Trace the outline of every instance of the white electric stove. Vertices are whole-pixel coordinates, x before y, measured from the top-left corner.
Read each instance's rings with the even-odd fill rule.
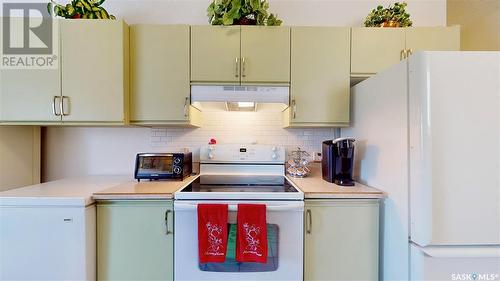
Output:
[[[174,239],[175,261],[175,280],[303,280],[303,230],[304,194],[285,177],[285,163],[286,153],[284,147],[264,145],[210,145],[200,148],[200,177],[185,188],[175,193],[174,197],[175,227]],[[257,204],[266,204],[267,215],[269,256],[266,263],[238,263],[229,255],[224,263],[199,263],[197,235],[197,207],[198,203],[221,203],[228,204],[229,214],[228,224],[236,224],[238,203]]]
[[[180,200],[303,200],[303,193],[285,178],[285,149],[281,147],[265,145],[209,145],[200,149],[200,177],[188,186],[175,194],[175,199]]]

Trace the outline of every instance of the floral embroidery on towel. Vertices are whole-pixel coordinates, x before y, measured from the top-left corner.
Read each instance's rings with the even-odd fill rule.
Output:
[[[260,228],[255,225],[248,225],[250,224],[244,222],[243,227],[245,231],[245,239],[247,243],[243,252],[245,254],[249,253],[250,254],[254,254],[258,256],[262,256],[262,253],[260,249],[260,239],[258,238],[260,234]]]
[[[236,262],[254,262],[265,263],[267,262],[268,248],[267,232],[266,213],[266,204],[238,204],[237,225]]]
[[[219,256],[224,255],[225,253],[221,251],[223,243],[223,230],[222,226],[208,222],[207,221],[206,227],[208,234],[208,242],[209,244],[206,251],[205,252],[206,255]]]

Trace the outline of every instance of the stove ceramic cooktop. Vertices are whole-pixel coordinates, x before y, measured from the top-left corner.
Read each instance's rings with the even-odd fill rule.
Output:
[[[184,200],[226,200],[230,199],[235,200],[303,200],[303,193],[299,190],[283,176],[279,175],[237,175],[202,175],[190,184],[181,190],[175,193],[175,199]]]

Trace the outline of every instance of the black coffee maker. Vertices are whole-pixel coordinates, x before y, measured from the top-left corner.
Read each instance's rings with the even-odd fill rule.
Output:
[[[322,176],[324,180],[343,186],[355,186],[352,176],[353,172],[354,152],[354,143],[355,139],[347,137],[348,138],[338,138],[334,140],[330,140],[322,142]]]

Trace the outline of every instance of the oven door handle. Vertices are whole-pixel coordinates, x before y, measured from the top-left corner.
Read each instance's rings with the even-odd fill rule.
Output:
[[[302,213],[304,209],[303,202],[301,202],[302,204],[279,205],[278,206],[268,205],[266,203],[266,211],[302,211]],[[196,210],[197,208],[197,203],[176,202],[175,207],[174,207],[176,211],[179,210],[179,211],[186,210]],[[228,211],[237,211],[237,204],[228,204]]]

